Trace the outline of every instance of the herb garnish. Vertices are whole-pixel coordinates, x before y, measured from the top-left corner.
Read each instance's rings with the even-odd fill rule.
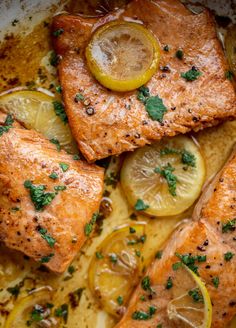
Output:
[[[236,255],[231,252],[226,252],[224,255],[224,256],[225,261],[229,261],[234,257],[232,256]]]
[[[56,145],[57,150],[60,151],[61,150],[61,146],[59,141],[57,139],[53,138],[54,139],[50,139],[50,142]]]
[[[225,72],[225,76],[228,80],[232,81],[234,76],[234,73],[231,71],[229,70]]]
[[[200,292],[199,288],[195,288],[195,289],[189,291],[188,294],[194,301],[195,302],[199,302],[204,303],[204,301],[201,291]]]
[[[55,254],[53,253],[51,253],[47,256],[45,256],[40,259],[40,262],[43,263],[48,263]]]
[[[173,174],[173,172],[175,169],[168,163],[169,164],[161,168],[155,168],[154,171],[156,173],[158,173],[166,179],[169,191],[172,196],[176,196],[176,185],[178,181],[177,177]]]
[[[66,304],[61,305],[59,308],[58,307],[55,311],[55,316],[58,317],[62,317],[65,323],[67,322],[68,316],[68,305]]]
[[[175,253],[175,254],[181,261],[184,264],[191,270],[198,275],[199,275],[198,271],[198,267],[194,264],[197,262],[205,262],[206,260],[206,255],[203,256],[199,255],[193,256],[189,254],[186,254],[182,255],[178,253]]]
[[[37,211],[42,211],[45,206],[50,204],[55,197],[56,194],[51,192],[45,192],[46,186],[44,185],[38,185],[38,186],[31,184],[33,183],[29,180],[26,180],[24,183],[24,187],[30,191],[30,196],[33,203]]]
[[[53,36],[58,37],[64,32],[64,29],[62,28],[60,28],[58,29],[53,32]]]
[[[166,155],[173,154],[181,155],[181,159],[182,163],[188,166],[195,167],[196,165],[196,159],[195,155],[190,152],[189,151],[184,149],[182,150],[175,149],[173,148],[169,148],[167,147],[160,150],[160,155],[162,156]]]
[[[149,205],[145,204],[143,200],[142,199],[138,199],[134,207],[136,211],[144,211],[149,208]]]
[[[181,267],[182,267],[182,262],[177,262],[172,264],[172,268],[175,272],[176,271]]]
[[[148,88],[144,86],[143,86],[139,88],[139,91],[137,97],[145,106],[145,108],[148,114],[152,120],[162,123],[165,112],[167,112],[167,108],[166,107],[163,103],[163,100],[157,96],[151,96]]]
[[[129,230],[130,234],[136,233],[136,231],[133,227],[129,227]]]
[[[148,312],[140,311],[135,311],[132,315],[132,319],[135,320],[147,320],[151,319],[151,317],[155,314],[156,310],[156,307],[152,306],[150,306],[148,310]]]
[[[217,287],[218,289],[219,283],[219,277],[215,276],[217,277],[214,277],[212,278],[212,282],[216,289]]]
[[[50,57],[49,61],[52,66],[56,67],[59,63],[60,58],[59,57],[54,51],[52,51]]]
[[[181,73],[181,77],[187,80],[188,81],[193,81],[199,78],[202,74],[197,68],[193,66],[190,70],[184,73]]]
[[[110,255],[109,258],[111,262],[115,264],[116,262],[117,264],[118,259],[116,253],[115,255],[114,253]]]
[[[235,231],[236,227],[236,219],[232,219],[234,220],[229,220],[225,223],[222,224],[222,233],[226,233],[228,232]]]
[[[149,276],[146,276],[142,279],[141,284],[142,289],[148,292],[153,294],[154,293],[155,293],[151,286],[151,281]]]
[[[30,314],[30,320],[27,320],[26,324],[28,325],[26,326],[31,326],[31,324],[35,322],[39,322],[43,320],[44,318],[43,314],[44,314],[45,311],[43,307],[37,304],[38,305],[35,305],[31,313]]]
[[[21,284],[17,284],[13,287],[8,287],[7,290],[8,292],[17,298],[18,294],[19,296],[20,290],[21,287],[23,287],[19,285]]]
[[[56,172],[52,172],[49,176],[49,178],[53,179],[54,180],[58,178],[58,174]]]
[[[65,172],[69,169],[69,165],[65,163],[61,163],[63,162],[59,163],[59,165],[63,172]]]
[[[171,289],[173,286],[173,282],[171,277],[168,277],[166,284],[166,289]]]
[[[0,137],[4,134],[2,133],[7,133],[12,126],[14,121],[11,115],[9,114],[8,114],[3,125],[4,126],[0,126]]]
[[[63,185],[57,185],[59,186],[54,186],[54,190],[57,191],[63,191],[67,189],[67,187]]]
[[[161,250],[157,251],[157,253],[155,254],[155,258],[160,259],[162,258],[163,251]]]
[[[56,242],[56,240],[49,234],[47,234],[47,230],[43,228],[41,228],[38,230],[41,236],[48,244],[51,248],[54,247],[54,246]]]
[[[75,97],[75,101],[77,102],[81,101],[82,103],[85,99],[85,98],[81,93],[77,93]]]
[[[63,104],[59,101],[53,101],[54,110],[57,116],[59,116],[62,121],[62,122],[67,123],[68,121],[67,115],[64,108]]]
[[[94,223],[95,225],[97,218],[98,220],[99,214],[100,213],[94,213],[92,217],[92,218],[89,223],[86,223],[84,230],[86,236],[89,236],[93,229]]]
[[[124,304],[123,303],[123,297],[122,296],[118,296],[117,299],[117,303],[120,305]]]
[[[96,258],[99,259],[103,259],[104,257],[102,253],[97,251],[95,254],[96,254]]]
[[[176,51],[175,56],[177,58],[181,60],[182,60],[184,55],[183,50],[180,49]]]
[[[118,181],[119,177],[117,173],[113,172],[111,172],[107,177],[106,175],[105,181],[104,179],[106,185],[108,186],[112,186],[112,188],[116,188]]]

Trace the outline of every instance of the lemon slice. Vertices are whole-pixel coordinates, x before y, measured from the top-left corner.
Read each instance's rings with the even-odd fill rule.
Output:
[[[233,74],[236,75],[236,50],[235,52],[236,46],[236,25],[232,25],[228,30],[226,35],[225,42],[225,46],[227,58],[231,69]],[[228,78],[231,79],[234,77],[228,72]]]
[[[205,176],[205,164],[197,145],[189,138],[185,136],[176,136],[178,137],[166,139],[148,146],[143,147],[128,155],[125,160],[121,172],[121,183],[129,202],[137,210],[142,210],[149,215],[160,216],[170,216],[180,214],[191,206],[198,197],[201,191]]]
[[[126,304],[134,288],[137,284],[139,280],[139,276],[141,269],[142,246],[145,240],[144,228],[144,224],[136,224],[131,226],[127,226],[113,232],[105,239],[99,247],[91,262],[89,270],[89,285],[91,290],[102,306],[104,310],[113,315],[119,316],[124,312]]]
[[[58,327],[57,322],[55,318],[50,317],[51,311],[51,307],[52,293],[50,288],[44,288],[40,290],[33,293],[21,299],[16,303],[13,309],[10,313],[6,321],[4,328],[15,328],[34,327],[38,327],[37,323],[38,324],[48,324],[46,327],[51,323],[50,327]]]
[[[10,113],[28,129],[34,129],[42,134],[49,139],[57,139],[60,143],[63,148],[70,152],[76,152],[76,146],[74,141],[68,124],[64,124],[60,118],[60,117],[56,115],[54,109],[53,102],[56,99],[44,93],[37,91],[31,91],[25,90],[23,91],[17,91],[10,93],[4,95],[0,97],[0,108],[6,112]]]
[[[136,23],[120,21],[114,21],[106,24],[96,30],[91,40],[86,49],[86,55],[88,67],[96,79],[104,86],[115,91],[128,91],[133,90],[143,85],[150,79],[157,69],[160,58],[160,48],[154,36],[143,26]]]
[[[172,291],[173,299],[168,303],[167,310],[168,318],[175,323],[175,327],[190,328],[190,327],[197,328],[210,328],[212,319],[212,306],[210,297],[208,292],[203,281],[192,271],[184,265],[176,271],[176,275],[173,279],[173,284]]]

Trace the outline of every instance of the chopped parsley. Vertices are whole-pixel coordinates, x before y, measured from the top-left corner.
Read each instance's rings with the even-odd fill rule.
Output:
[[[59,101],[53,101],[53,104],[54,110],[57,116],[59,116],[62,121],[62,122],[67,123],[68,121],[68,120],[63,104]]]
[[[85,98],[81,93],[77,93],[75,97],[75,101],[77,102],[81,101],[82,103],[85,99]]]
[[[120,305],[124,304],[123,303],[123,297],[122,296],[118,296],[117,299],[117,303]]]
[[[193,66],[190,70],[184,73],[181,73],[181,77],[185,79],[187,81],[193,81],[199,78],[202,74],[197,68]]]
[[[62,93],[62,89],[61,85],[59,85],[55,87],[57,93],[61,94]]]
[[[61,146],[59,141],[57,139],[53,138],[54,139],[50,139],[50,142],[56,145],[57,150],[60,151],[61,150]]]
[[[225,75],[226,79],[230,80],[231,82],[233,80],[234,74],[232,71],[229,70],[225,72]]]
[[[118,259],[116,254],[111,254],[109,257],[110,261],[115,264],[116,262],[117,264]]]
[[[89,223],[86,223],[84,230],[86,236],[89,236],[91,233],[93,229],[94,223],[95,225],[97,218],[98,220],[99,214],[100,213],[94,213],[92,217],[92,218]]]
[[[159,324],[155,327],[158,328],[162,328],[162,324]]]
[[[58,37],[64,32],[64,29],[62,28],[60,28],[58,29],[53,32],[53,36]]]
[[[177,262],[172,264],[172,268],[175,272],[176,271],[181,267],[182,267],[182,262]]]
[[[176,51],[175,56],[177,58],[181,60],[183,59],[184,55],[183,51],[180,49]]]
[[[45,256],[40,259],[40,263],[48,263],[54,255],[54,253],[51,253],[47,256]]]
[[[31,184],[33,183],[29,180],[26,180],[24,183],[24,187],[30,191],[30,196],[33,203],[37,211],[42,211],[45,206],[50,204],[55,197],[56,194],[51,192],[45,192],[46,186],[42,185],[38,185],[38,186]]]
[[[68,305],[66,304],[61,305],[59,308],[58,307],[55,311],[55,315],[56,317],[60,317],[63,318],[63,319],[66,324],[68,317]]]
[[[166,289],[171,289],[173,286],[173,282],[171,277],[168,277],[166,284]]]
[[[3,125],[4,126],[0,126],[0,137],[4,134],[2,133],[7,133],[12,126],[14,121],[11,115],[9,114],[8,114]]]
[[[160,155],[162,156],[166,155],[173,154],[181,155],[181,159],[182,163],[188,166],[195,167],[196,165],[196,159],[195,155],[188,151],[184,149],[185,150],[180,150],[172,148],[169,148],[167,147],[160,150]]]
[[[56,67],[59,63],[60,58],[59,57],[54,51],[52,51],[50,57],[49,61],[52,66]]]
[[[76,270],[74,266],[72,265],[71,264],[68,268],[68,272],[70,275],[74,275],[73,274]]]
[[[132,319],[135,320],[147,320],[151,319],[153,315],[154,315],[156,311],[156,307],[152,306],[150,306],[148,310],[148,312],[140,311],[135,311],[132,315]]]
[[[129,230],[130,234],[136,233],[136,230],[132,227],[130,227]]]
[[[76,161],[80,159],[80,156],[78,154],[74,154],[76,155],[73,155],[73,160],[77,160]]]
[[[114,173],[116,172],[111,172],[105,179],[105,184],[108,186],[112,186],[112,188],[115,188],[117,185],[119,177],[118,174]]]
[[[191,298],[192,296],[192,298],[194,302],[199,302],[204,303],[204,301],[201,291],[200,292],[199,288],[195,288],[195,289],[189,291],[188,294]]]
[[[149,208],[149,205],[145,204],[143,200],[142,199],[138,199],[135,205],[135,207],[134,205],[136,211],[144,211]]]
[[[157,251],[156,255],[155,253],[155,258],[160,259],[162,258],[163,251],[159,250],[160,251]]]
[[[176,185],[178,181],[177,177],[173,174],[174,169],[175,170],[168,162],[168,165],[167,165],[162,168],[155,168],[154,171],[156,173],[158,173],[166,179],[169,191],[172,196],[176,196]]]
[[[222,224],[222,233],[225,233],[235,231],[236,227],[236,219],[232,219],[234,220],[229,220],[225,223]]]
[[[145,106],[145,108],[148,114],[152,120],[162,123],[164,114],[167,112],[167,109],[165,105],[163,104],[163,100],[157,96],[151,96],[148,88],[144,86],[142,86],[139,90],[137,97]]]
[[[56,242],[56,240],[49,234],[47,234],[47,230],[43,228],[40,228],[38,231],[43,239],[47,242],[50,247],[53,248]]]
[[[16,212],[20,211],[20,208],[18,207],[12,207],[11,210],[12,212]]]
[[[206,255],[203,256],[199,255],[193,256],[189,254],[185,254],[183,255],[176,253],[175,254],[181,261],[184,264],[191,270],[198,275],[198,267],[194,264],[197,262],[205,262],[206,260]]]
[[[218,289],[219,283],[219,277],[215,276],[217,277],[214,277],[212,278],[212,282],[216,289],[217,287]]]
[[[104,257],[102,253],[97,251],[95,254],[96,254],[96,258],[99,259],[103,259]]]
[[[52,172],[49,176],[50,178],[54,180],[58,178],[58,174],[56,172]]]
[[[17,284],[13,287],[8,287],[7,290],[8,292],[16,298],[17,298],[20,292],[20,290],[21,286],[18,284]]]
[[[45,311],[43,307],[39,305],[35,305],[31,313],[30,314],[30,320],[27,320],[27,326],[31,326],[34,322],[39,322],[43,320],[44,319],[44,315],[43,315]]]
[[[224,257],[225,261],[229,261],[233,258],[234,254],[231,252],[226,252],[224,255]]]
[[[145,276],[141,281],[141,285],[142,289],[150,293],[154,293],[154,291],[151,286],[150,276],[149,278],[149,276]]]
[[[67,189],[67,187],[63,185],[61,186],[60,184],[59,186],[55,186],[54,189],[56,191],[63,191]]]
[[[69,165],[65,163],[61,163],[63,162],[59,163],[59,165],[62,171],[65,172],[69,169]]]
[[[139,257],[141,256],[141,252],[139,250],[135,250],[135,254],[138,258]]]

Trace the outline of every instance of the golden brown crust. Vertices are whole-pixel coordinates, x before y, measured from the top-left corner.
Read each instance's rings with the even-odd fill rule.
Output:
[[[59,67],[59,75],[63,91],[63,96],[71,128],[80,148],[87,160],[92,161],[114,154],[119,154],[125,151],[129,151],[163,137],[198,130],[215,125],[222,121],[236,117],[236,101],[234,89],[230,81],[225,78],[225,73],[228,68],[220,43],[217,37],[214,22],[208,11],[193,16],[178,0],[164,0],[160,1],[142,0],[134,0],[125,9],[98,19],[85,19],[78,16],[61,15],[54,18],[53,29],[63,28],[64,32],[58,37],[53,39],[55,50],[62,58]],[[163,72],[160,68],[147,85],[153,95],[159,95],[168,109],[162,124],[151,119],[148,115],[143,105],[137,98],[137,92],[121,93],[112,92],[101,86],[91,75],[87,67],[84,55],[84,49],[89,41],[93,30],[106,22],[116,19],[129,19],[140,21],[156,36],[162,47],[167,44],[170,49],[168,53],[162,50],[160,67],[169,66],[171,72]],[[91,105],[95,110],[95,115],[88,116],[82,102],[76,104],[74,100],[76,93],[81,93],[86,97],[90,99]],[[187,82],[179,75],[189,70],[192,66],[196,66],[202,73],[198,80],[191,82]],[[182,49],[184,53],[184,59],[180,60],[174,56],[178,49]]]
[[[103,169],[80,161],[73,160],[71,156],[62,151],[58,152],[55,146],[36,132],[17,127],[11,129],[0,137],[0,240],[5,243],[8,247],[19,250],[37,261],[50,254],[54,254],[50,261],[44,264],[53,271],[59,273],[63,272],[67,267],[83,244],[86,238],[84,231],[85,224],[90,221],[93,213],[97,212],[103,189]],[[43,211],[36,211],[33,203],[30,198],[29,190],[24,187],[25,180],[30,180],[35,185],[46,185],[46,192],[55,192],[54,186],[66,186],[66,190],[58,192],[50,204],[44,207]],[[40,227],[46,230],[56,241],[55,246],[51,248],[38,231]],[[58,163],[65,163],[69,165],[69,169],[64,173]],[[58,179],[54,180],[48,177],[53,172],[58,173]],[[0,123],[2,117],[0,114]]]

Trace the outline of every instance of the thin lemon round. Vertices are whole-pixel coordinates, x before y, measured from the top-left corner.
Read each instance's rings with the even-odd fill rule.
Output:
[[[121,172],[121,183],[128,200],[138,211],[141,207],[136,205],[142,201],[144,204],[143,212],[150,215],[157,216],[172,216],[182,213],[190,207],[198,197],[201,191],[205,176],[205,165],[204,160],[197,145],[189,138],[185,136],[179,136],[172,138],[164,139],[149,146],[143,147],[128,155],[125,160]]]
[[[152,76],[156,72],[160,58],[160,48],[153,34],[142,25],[136,23],[121,21],[114,21],[106,24],[96,30],[89,43],[86,49],[86,57],[88,66],[94,77],[105,87],[115,91],[123,92],[133,90],[145,84]]]
[[[25,90],[23,91],[17,91],[10,93],[4,95],[0,97],[0,107],[6,112],[11,114],[28,129],[34,129],[39,132],[43,134],[46,138],[51,139],[57,139],[60,143],[63,148],[70,152],[78,152],[68,124],[64,124],[58,115],[57,116],[54,110],[53,102],[56,99],[42,92],[38,91],[33,91]]]
[[[212,306],[210,297],[206,287],[203,281],[192,271],[184,265],[179,269],[177,270],[173,279],[173,286],[171,290],[173,296],[172,300],[168,303],[167,310],[168,318],[173,322],[175,327],[190,328],[210,328],[212,320]]]
[[[102,243],[99,247],[91,262],[89,270],[89,285],[91,290],[100,303],[104,310],[115,316],[119,316],[124,313],[125,307],[133,290],[133,289],[138,282],[141,269],[141,255],[143,244],[145,240],[144,229],[144,224],[134,224],[134,225],[121,228],[110,234]]]
[[[44,288],[37,292],[34,292],[28,296],[25,297],[16,302],[13,309],[7,318],[4,328],[25,328],[30,326],[33,327],[37,327],[37,321],[31,320],[33,319],[31,314],[34,309],[34,307],[38,305],[46,307],[46,304],[51,302],[52,293],[50,288]],[[58,325],[52,325],[52,327],[58,327]],[[53,322],[56,322],[56,319],[54,317]],[[49,308],[48,311],[48,318],[49,316]],[[41,324],[43,320],[40,320]]]

